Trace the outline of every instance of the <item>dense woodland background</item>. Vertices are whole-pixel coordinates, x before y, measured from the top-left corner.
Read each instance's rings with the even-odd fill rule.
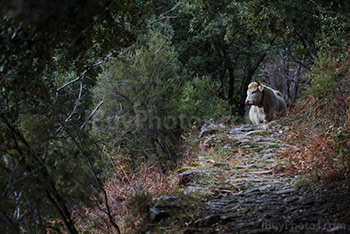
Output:
[[[123,175],[116,173],[116,164],[133,175],[141,172],[146,164],[159,170],[165,176],[182,158],[182,140],[187,133],[199,127],[210,118],[224,118],[236,123],[245,122],[245,102],[247,85],[255,79],[280,90],[290,106],[302,105],[305,118],[337,140],[337,154],[341,150],[343,159],[349,160],[349,127],[346,116],[347,107],[346,100],[350,93],[349,69],[350,3],[345,0],[325,1],[321,0],[305,1],[228,0],[224,1],[200,0],[169,0],[39,1],[25,0],[21,1],[1,2],[0,49],[0,197],[0,229],[5,233],[27,232],[32,233],[46,233],[49,227],[53,230],[65,230],[70,233],[78,233],[79,227],[72,219],[77,217],[82,207],[100,207],[106,215],[104,221],[110,229],[119,232],[118,220],[112,218],[104,182],[113,176],[123,180]],[[120,165],[127,160],[129,168]],[[307,96],[308,104],[301,105]]]

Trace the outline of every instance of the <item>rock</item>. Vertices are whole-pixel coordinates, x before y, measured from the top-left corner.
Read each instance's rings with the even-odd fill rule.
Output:
[[[256,134],[263,132],[266,132],[263,130],[253,130],[255,131],[250,131],[245,134],[247,136],[253,135]]]
[[[266,155],[264,154],[269,154],[274,152],[278,149],[274,148],[270,148],[268,149],[262,150],[258,153],[262,154]]]
[[[251,165],[237,165],[233,168],[238,169],[247,169],[251,167]]]
[[[251,141],[249,139],[245,139],[246,135],[244,134],[227,134],[227,136],[232,142],[232,139],[235,143],[235,144],[239,145],[243,143]]]
[[[193,167],[183,167],[179,169],[178,170],[178,174],[182,173],[186,171],[194,170],[197,168]]]
[[[184,190],[185,194],[192,193],[197,193],[201,195],[202,196],[208,196],[215,195],[210,189],[196,186],[188,186],[186,190],[185,191]]]
[[[224,215],[220,217],[221,221],[222,224],[224,225],[228,223],[230,223],[234,221],[239,218],[241,218],[241,216],[239,215],[233,214],[235,215]]]
[[[282,126],[281,129],[283,131],[289,131],[290,129],[290,127],[288,126]]]
[[[209,158],[206,156],[198,156],[198,159],[199,165],[202,165],[206,163],[215,163],[215,161],[211,159],[207,159]]]
[[[186,185],[191,182],[197,181],[199,176],[201,172],[200,170],[190,170],[183,172],[178,175],[179,177],[179,184],[182,185]]]
[[[288,212],[293,212],[301,208],[299,206],[295,206],[290,208],[289,207]]]
[[[260,124],[258,127],[258,129],[266,130],[270,128],[270,123],[266,123],[268,124]]]
[[[154,203],[165,202],[163,203],[173,202],[179,199],[177,196],[165,195],[162,196],[158,198],[154,199]]]
[[[275,155],[274,153],[266,153],[268,154],[263,154],[263,157],[262,158],[266,160],[269,159],[273,158]],[[273,161],[275,161],[274,158]]]
[[[299,199],[299,197],[297,196],[292,196],[290,197],[286,197],[283,201],[283,202],[288,203],[295,202],[293,201],[298,201]]]
[[[256,200],[250,199],[243,199],[245,200],[240,200],[239,203],[240,203],[243,204],[241,203],[248,204],[254,204]]]
[[[159,210],[179,209],[181,209],[181,207],[177,202],[179,199],[179,197],[175,196],[165,195],[158,198],[153,199],[152,202],[154,204],[153,207]]]
[[[278,148],[280,147],[280,143],[272,142],[259,142],[258,144],[263,147],[270,148]]]
[[[253,125],[243,125],[241,126],[236,128],[230,129],[229,133],[232,134],[236,134],[246,132],[254,131],[256,129],[251,126]]]
[[[262,192],[270,191],[272,186],[273,185],[267,184],[269,185],[266,185],[258,187],[258,189]]]
[[[266,174],[272,174],[272,170],[263,170],[259,171],[254,171],[248,172],[251,174],[261,175]]]
[[[212,129],[203,129],[205,130],[201,131],[199,139],[200,138],[201,138],[211,135],[215,134],[217,131],[218,130]]]
[[[303,205],[304,206],[311,206],[315,204],[315,201],[311,199],[306,199],[308,200],[304,200]]]
[[[203,218],[196,221],[195,220],[194,226],[197,227],[208,227],[221,221],[221,216],[219,215],[210,215],[208,216]]]
[[[297,190],[294,188],[287,188],[289,189],[284,189],[275,191],[275,193],[279,195],[291,193],[295,192]]]
[[[233,194],[233,191],[232,190],[220,189],[216,189],[215,192],[221,194],[221,195],[224,194]],[[238,191],[237,187],[235,191]]]
[[[223,162],[216,162],[211,166],[214,167],[228,167],[229,165],[227,163]]]
[[[208,147],[214,146],[215,144],[218,140],[216,135],[212,135],[210,136],[204,141],[203,146]]]
[[[199,138],[201,138],[208,135],[211,135],[215,133],[219,130],[221,130],[225,128],[225,126],[221,119],[211,119],[208,121],[203,125],[202,126],[200,131]]]
[[[149,218],[150,222],[155,223],[157,223],[163,219],[168,218],[170,216],[166,211],[157,209],[158,208],[152,207],[151,207],[149,211]]]
[[[261,191],[257,188],[253,188],[251,189],[247,189],[249,190],[245,191],[245,194],[256,193],[256,192],[260,192]]]

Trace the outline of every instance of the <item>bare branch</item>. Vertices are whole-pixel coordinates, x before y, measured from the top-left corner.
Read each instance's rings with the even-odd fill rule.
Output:
[[[100,107],[100,106],[105,102],[101,101],[92,112],[88,117],[84,123],[80,128],[81,131],[85,126],[88,121],[95,113],[96,112],[97,112]]]
[[[153,24],[160,21],[165,19],[176,18],[178,17],[178,15],[174,16],[168,16],[166,15],[173,11],[180,5],[181,1],[182,0],[178,1],[176,5],[169,10],[162,14],[156,19],[149,24]]]
[[[82,88],[83,86],[81,82],[80,87],[80,89],[78,98],[74,107],[71,113],[65,120],[65,122],[68,122],[71,118],[75,111],[80,101],[82,92]]]
[[[90,69],[87,69],[83,72],[82,72],[80,76],[73,80],[67,83],[60,87],[56,90],[58,92],[68,86],[78,81],[84,77],[86,72]]]
[[[112,51],[104,58],[100,61],[96,63],[89,66],[85,65],[86,69],[82,72],[80,76],[73,80],[72,80],[58,88],[57,88],[56,92],[58,92],[63,89],[72,84],[84,78],[86,73],[93,68],[101,65],[108,61],[109,59],[113,58],[114,53],[116,53],[116,51]],[[130,48],[128,48],[128,49],[120,53],[118,56],[122,56],[130,50]]]

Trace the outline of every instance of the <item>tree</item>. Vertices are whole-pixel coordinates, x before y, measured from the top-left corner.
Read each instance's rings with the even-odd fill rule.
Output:
[[[96,132],[99,138],[103,138],[103,142],[108,142],[106,145],[113,148],[121,147],[122,153],[131,155],[135,167],[143,157],[153,160],[153,162],[170,160],[174,161],[176,155],[178,143],[177,140],[181,129],[180,122],[180,113],[177,112],[179,108],[179,99],[181,95],[181,81],[177,73],[178,66],[177,61],[177,55],[173,48],[165,37],[157,31],[151,30],[144,39],[145,43],[140,42],[139,46],[129,49],[122,60],[114,60],[107,64],[100,75],[94,90],[94,96],[95,102],[103,101],[104,103],[94,121]]]
[[[69,233],[77,233],[71,214],[71,207],[82,202],[87,204],[91,195],[98,193],[102,190],[102,183],[95,167],[98,162],[98,148],[94,140],[89,134],[89,127],[87,123],[94,111],[86,112],[91,106],[90,90],[94,80],[93,76],[96,72],[100,63],[119,53],[120,48],[131,45],[135,40],[136,34],[145,27],[142,17],[147,9],[148,0],[140,3],[127,1],[80,1],[40,2],[28,0],[19,2],[7,3],[1,8],[2,23],[0,27],[1,40],[0,47],[2,54],[0,58],[1,83],[0,106],[0,137],[1,141],[0,150],[1,154],[0,165],[1,189],[0,220],[1,230],[6,233],[12,233],[22,231],[40,233],[44,232],[54,218],[59,215]],[[118,231],[118,226],[111,220]]]
[[[301,75],[303,70],[310,71],[314,63],[318,61],[318,53],[327,54],[331,47],[344,48],[348,46],[349,33],[349,16],[343,12],[350,6],[347,2],[343,1],[323,2],[325,1],[276,1],[270,2],[257,0],[252,0],[246,5],[250,16],[247,25],[249,29],[264,37],[275,37],[278,42],[276,45],[279,50],[277,58],[282,62],[277,62],[276,72],[281,73],[279,82],[283,88],[283,94],[286,100],[290,97],[291,101],[295,100],[296,92],[302,81]]]
[[[229,100],[233,108],[233,113],[237,113],[241,116],[244,115],[244,101],[247,86],[252,79],[257,78],[257,73],[264,63],[284,52],[291,62],[310,70],[319,52],[328,50],[328,45],[347,46],[348,30],[348,17],[342,8],[350,5],[342,1],[335,1],[332,5],[321,1],[264,1],[258,0],[242,1],[238,0],[226,1],[199,0],[195,2],[187,1],[185,7],[192,16],[191,23],[192,37],[189,37],[184,57],[190,57],[183,62],[188,69],[196,73],[209,75],[213,79],[218,79],[222,82],[220,96]],[[288,91],[295,81],[299,82],[299,78],[295,79],[294,76],[281,76],[283,79],[282,84],[287,96]],[[180,52],[180,60],[182,55]]]
[[[191,35],[188,39],[185,56],[189,58],[183,62],[184,66],[195,74],[206,75],[210,76],[214,80],[219,80],[221,83],[220,97],[228,101],[232,107],[232,114],[243,117],[245,112],[245,107],[244,102],[246,95],[246,90],[249,83],[253,78],[265,58],[270,52],[275,39],[271,37],[263,37],[248,28],[247,23],[249,17],[249,13],[245,4],[234,1],[219,2],[211,1],[198,1],[195,3],[187,2],[186,9],[192,14],[191,25]]]

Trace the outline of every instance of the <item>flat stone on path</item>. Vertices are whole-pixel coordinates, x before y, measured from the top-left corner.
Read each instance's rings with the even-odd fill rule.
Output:
[[[264,170],[260,171],[254,171],[248,172],[251,174],[261,175],[264,174],[272,174],[272,170]]]
[[[289,189],[284,189],[276,191],[274,192],[279,195],[293,193],[297,190],[294,188],[287,188]]]
[[[214,167],[228,167],[229,165],[227,163],[223,162],[216,162],[211,166]]]

